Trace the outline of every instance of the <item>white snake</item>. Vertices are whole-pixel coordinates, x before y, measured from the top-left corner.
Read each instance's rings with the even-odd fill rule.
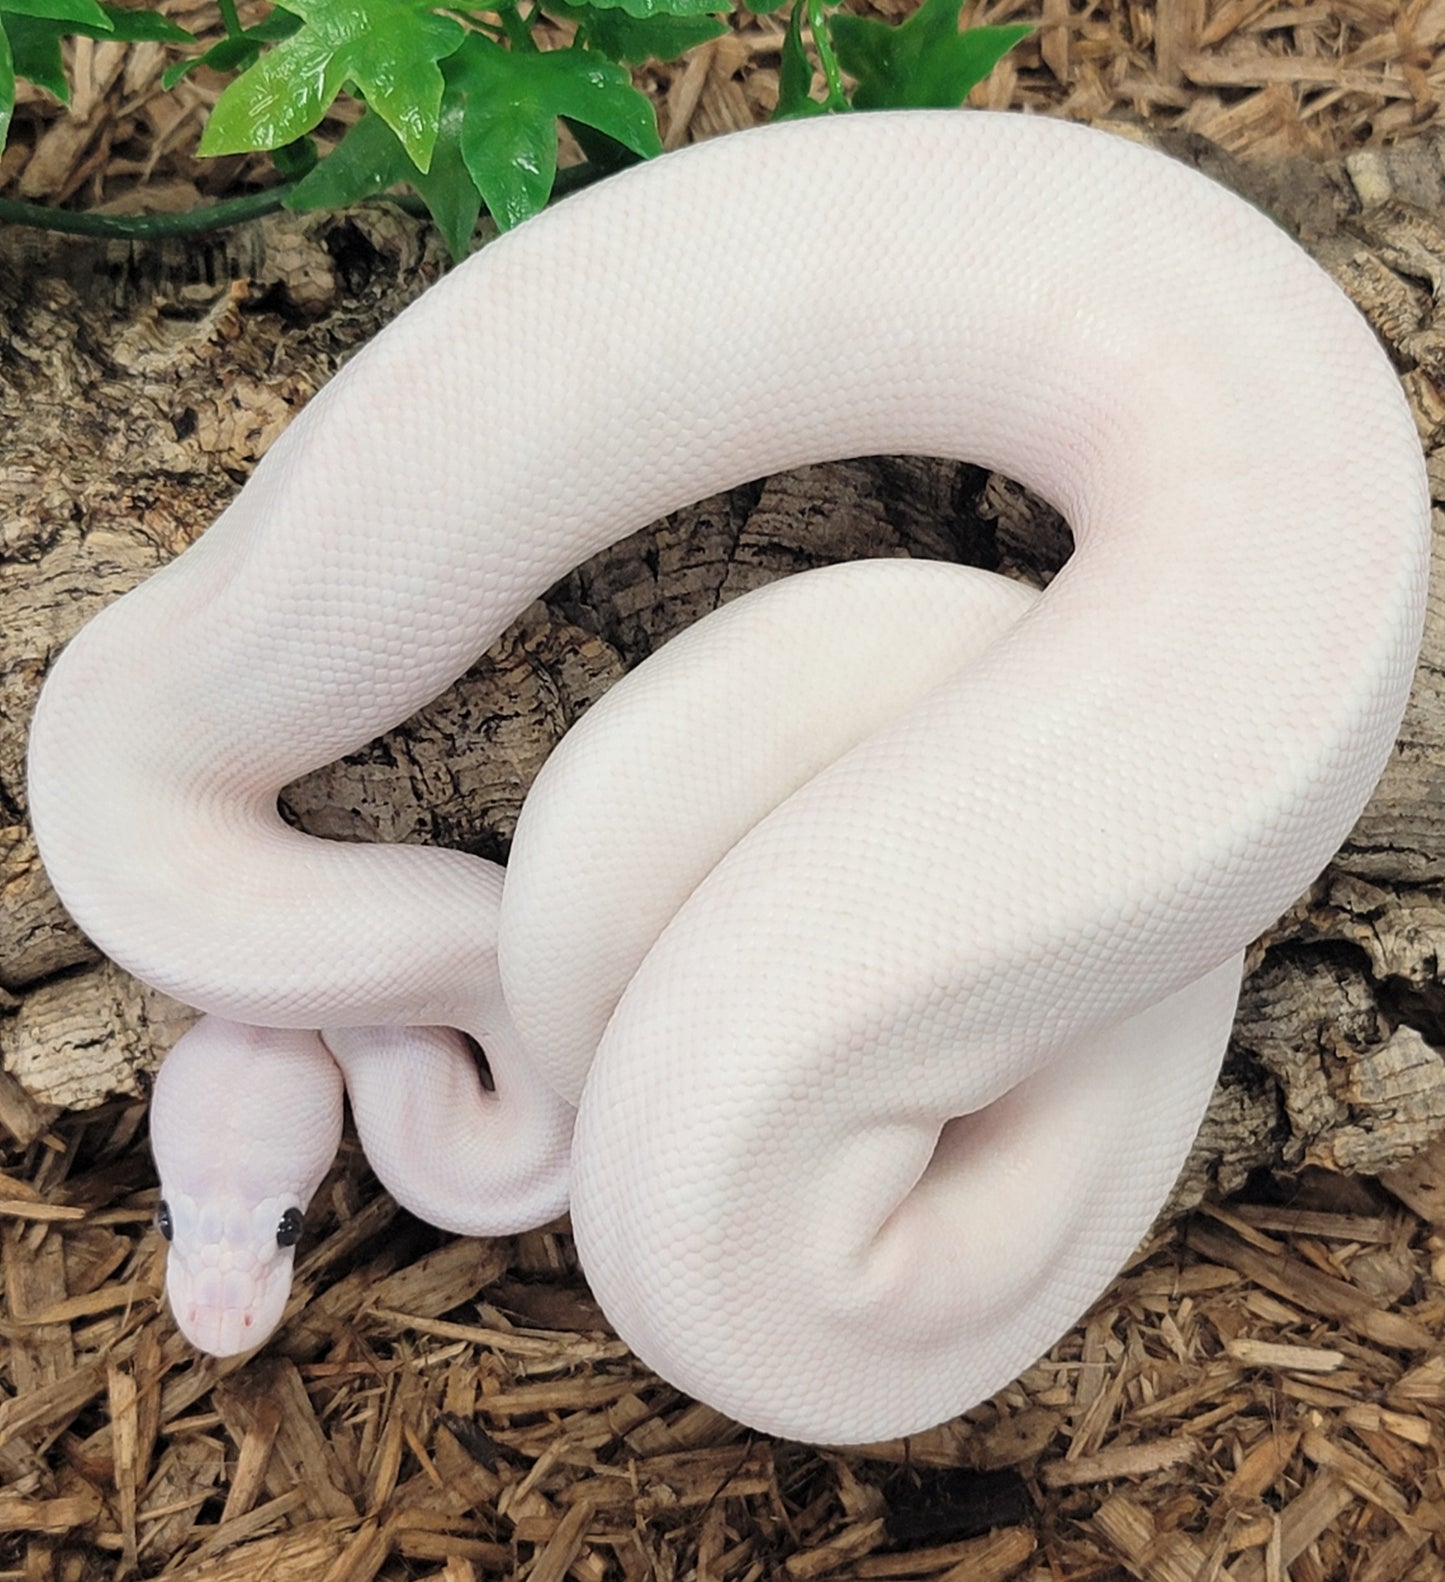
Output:
[[[55,664],[33,727],[30,794],[45,862],[66,905],[102,948],[139,976],[210,1014],[164,1064],[154,1113],[177,1319],[199,1345],[223,1353],[258,1344],[282,1314],[299,1218],[336,1142],[342,1065],[366,1150],[399,1198],[443,1226],[494,1234],[548,1220],[570,1200],[581,1259],[605,1312],[642,1358],[676,1384],[756,1427],[824,1441],[863,1441],[932,1425],[1006,1384],[1080,1314],[1144,1234],[1194,1135],[1230,1028],[1243,947],[1307,886],[1352,825],[1389,755],[1421,632],[1428,515],[1421,451],[1397,381],[1366,324],[1309,258],[1252,207],[1159,155],[1076,125],[1006,114],[905,112],[803,122],[723,139],[618,176],[499,240],[426,294],[319,395],[199,544],[92,622]],[[968,457],[1019,479],[1066,512],[1078,550],[1041,600],[986,575],[884,561],[817,574],[730,606],[650,661],[567,738],[527,802],[508,875],[457,851],[322,843],[279,821],[277,789],[397,723],[439,692],[551,581],[602,546],[696,497],[812,459],[896,451]],[[454,1027],[481,1040],[497,1082],[486,1095]]]

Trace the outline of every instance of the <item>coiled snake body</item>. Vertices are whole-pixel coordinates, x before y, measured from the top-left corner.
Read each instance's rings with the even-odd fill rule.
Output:
[[[335,1142],[343,1067],[367,1153],[401,1200],[442,1225],[487,1234],[544,1222],[570,1203],[584,1269],[617,1330],[668,1379],[753,1425],[814,1440],[864,1440],[929,1426],[1005,1384],[1080,1314],[1142,1237],[1192,1141],[1229,1031],[1243,947],[1304,889],[1344,837],[1383,768],[1405,700],[1422,619],[1428,505],[1418,441],[1391,367],[1343,294],[1266,217],[1166,158],[1077,125],[1004,114],[908,112],[803,122],[723,139],[612,179],[501,239],[424,295],[315,399],[197,546],[99,616],[59,658],[33,728],[30,792],[44,860],[66,905],[103,948],[136,974],[209,1014],[164,1065],[155,1115],[177,1316],[196,1342],[223,1353],[254,1345],[280,1317],[300,1214]],[[687,501],[807,460],[896,451],[961,456],[1006,472],[1063,509],[1077,552],[1041,599],[983,574],[883,561],[815,574],[738,601],[648,662],[568,736],[526,803],[508,875],[456,851],[325,844],[279,821],[277,789],[402,720],[453,680],[529,601],[586,555]],[[451,1028],[483,1042],[497,1083],[484,1095]]]

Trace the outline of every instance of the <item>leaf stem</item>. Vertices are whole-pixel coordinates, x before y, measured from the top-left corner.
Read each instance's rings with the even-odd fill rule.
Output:
[[[136,215],[109,215],[63,210],[13,199],[0,199],[0,224],[13,224],[62,233],[114,239],[150,240],[173,236],[196,235],[246,222],[281,208],[294,183],[289,183],[185,212]]]
[[[239,16],[235,0],[218,0],[218,4],[228,37],[233,38],[240,37],[244,32]]]
[[[830,111],[842,111],[849,108],[840,68],[833,47],[824,8],[825,0],[807,0],[808,22],[827,85],[827,96],[824,107]]]
[[[17,200],[0,198],[0,225],[18,225],[54,232],[115,240],[151,241],[169,237],[200,235],[244,223],[281,209],[297,182],[289,182],[255,193],[180,213],[137,215],[106,215],[58,209]],[[559,170],[553,188],[553,200],[595,183],[623,164],[636,163],[636,156],[629,153],[605,168],[588,160]],[[383,199],[406,212],[425,219],[429,212],[422,200],[407,194],[382,194]]]
[[[536,52],[538,47],[532,33],[530,21],[522,16],[515,0],[504,0],[496,6],[496,13],[500,18],[508,39],[513,49],[528,52]]]

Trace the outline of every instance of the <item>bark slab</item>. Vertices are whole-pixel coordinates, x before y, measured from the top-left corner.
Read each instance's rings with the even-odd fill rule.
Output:
[[[275,219],[227,239],[145,250],[0,233],[0,1017],[0,1124],[22,1143],[36,1138],[59,1110],[146,1092],[148,1074],[193,1014],[107,964],[65,915],[45,878],[27,822],[23,762],[27,723],[47,667],[62,644],[98,609],[184,548],[225,505],[270,443],[340,363],[442,272],[436,241],[412,222],[381,206],[338,218]],[[876,458],[802,469],[705,500],[594,558],[532,606],[456,687],[397,730],[285,791],[285,813],[308,832],[336,839],[440,843],[503,859],[527,785],[564,731],[621,674],[710,608],[776,576],[838,559],[903,554],[973,562],[1044,584],[1069,554],[1069,532],[1055,514],[1013,483],[957,462]],[[1388,773],[1343,850],[1306,896],[1254,947],[1230,1054],[1202,1134],[1172,1200],[1176,1211],[1262,1167],[1385,1172],[1415,1154],[1445,1123],[1445,615],[1437,577],[1413,696]],[[1172,150],[1255,200],[1295,231],[1369,317],[1393,354],[1418,419],[1437,503],[1445,498],[1445,338],[1437,308],[1445,274],[1445,139],[1422,140],[1395,151],[1362,153],[1337,166],[1244,167],[1210,147],[1177,143]]]

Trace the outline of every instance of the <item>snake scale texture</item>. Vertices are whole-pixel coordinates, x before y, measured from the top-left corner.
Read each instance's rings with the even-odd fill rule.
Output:
[[[321,391],[198,544],[86,626],[55,663],[33,726],[30,795],[45,865],[80,926],[129,971],[206,1013],[163,1065],[153,1114],[176,1318],[198,1345],[225,1354],[258,1345],[282,1317],[302,1213],[336,1146],[343,1077],[369,1158],[401,1201],[440,1225],[482,1235],[539,1225],[569,1206],[586,1275],[617,1331],[668,1380],[755,1427],[819,1441],[864,1441],[930,1426],[1006,1385],[1093,1301],[1147,1230],[1194,1137],[1229,1033],[1244,947],[1308,886],[1350,829],[1390,754],[1421,633],[1429,511],[1420,445],[1390,363],[1349,301],[1272,221],[1201,176],[1132,143],[1061,121],[986,112],[904,112],[821,119],[727,137],[615,177],[501,238],[425,294]],[[527,800],[507,873],[458,851],[320,842],[278,818],[277,790],[401,721],[447,686],[543,589],[593,552],[691,500],[809,460],[899,452],[965,457],[1015,477],[1065,512],[1077,551],[1042,597],[979,571],[884,560],[801,576],[725,607],[646,662],[568,735]],[[496,1091],[482,1090],[463,1032],[486,1048]]]

